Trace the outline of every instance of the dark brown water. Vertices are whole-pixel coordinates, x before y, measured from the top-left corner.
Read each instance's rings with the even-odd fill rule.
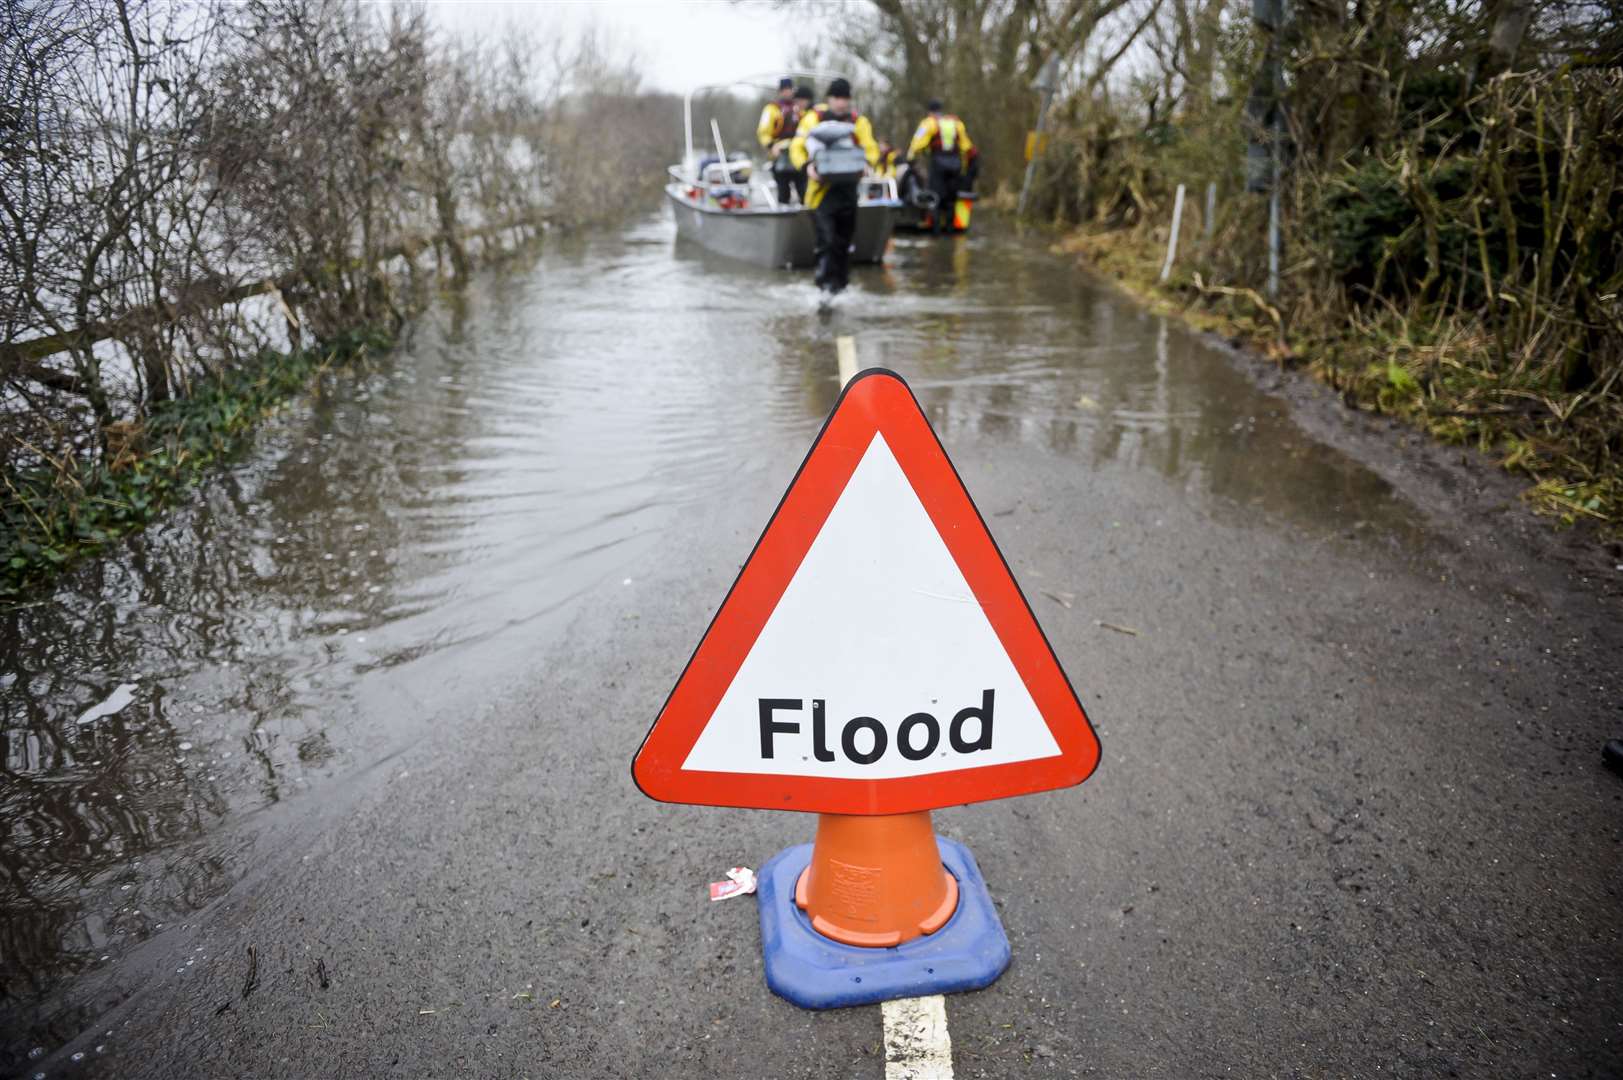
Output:
[[[741,474],[796,460],[835,398],[833,336],[855,333],[864,363],[894,367],[910,379],[939,431],[1026,442],[1075,460],[1076,468],[1148,474],[1213,515],[1329,538],[1360,522],[1365,537],[1408,547],[1421,533],[1416,515],[1369,472],[1306,438],[1275,403],[1198,340],[1080,277],[1065,261],[992,227],[967,240],[899,242],[887,267],[866,272],[832,313],[819,313],[808,277],[743,268],[673,244],[671,223],[655,216],[616,234],[554,249],[429,311],[393,356],[328,379],[317,394],[272,423],[246,458],[198,492],[192,503],[117,553],[76,570],[50,595],[0,615],[0,1030],[0,1071],[23,1066],[31,1049],[74,1034],[95,1015],[40,1006],[77,973],[115,963],[140,942],[224,896],[242,877],[259,814],[287,818],[317,807],[447,716],[465,716],[459,736],[477,740],[479,708],[563,627],[578,597],[654,551],[674,510],[725,498]]]

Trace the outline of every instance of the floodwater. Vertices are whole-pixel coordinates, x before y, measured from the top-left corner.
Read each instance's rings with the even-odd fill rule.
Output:
[[[505,269],[423,315],[395,354],[326,378],[315,396],[272,422],[249,454],[145,535],[70,574],[53,593],[0,616],[0,1072],[78,1033],[109,1001],[64,1005],[61,990],[222,897],[244,876],[258,822],[295,820],[337,800],[347,785],[450,716],[476,741],[480,707],[560,630],[584,592],[616,580],[657,547],[674,512],[726,498],[742,474],[763,470],[786,481],[837,394],[832,338],[854,332],[864,363],[891,366],[908,377],[949,447],[957,436],[1021,441],[1092,468],[1144,474],[1210,513],[1336,538],[1355,519],[1394,546],[1409,547],[1424,533],[1415,513],[1370,472],[1306,437],[1273,401],[1200,340],[1090,281],[1036,243],[995,228],[952,241],[899,240],[886,267],[863,270],[832,313],[819,313],[808,276],[755,270],[676,245],[670,220],[654,215],[613,234],[554,244],[535,262]]]

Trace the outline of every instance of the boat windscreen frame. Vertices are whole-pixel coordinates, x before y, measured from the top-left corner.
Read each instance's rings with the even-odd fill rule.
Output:
[[[683,172],[690,181],[697,179],[697,157],[694,150],[692,107],[695,94],[719,90],[728,90],[741,86],[771,90],[776,88],[779,79],[786,76],[793,79],[807,78],[818,79],[849,78],[844,72],[809,69],[790,69],[777,74],[752,75],[729,81],[692,87],[684,96],[684,116],[685,152],[682,164]]]

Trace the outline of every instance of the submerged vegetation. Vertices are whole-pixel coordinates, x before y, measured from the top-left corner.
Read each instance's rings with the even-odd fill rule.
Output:
[[[437,286],[461,284],[480,257],[535,242],[545,230],[607,217],[657,174],[668,140],[670,100],[640,92],[631,70],[596,33],[565,39],[512,32],[489,44],[449,38],[435,31],[423,7],[375,7],[346,0],[273,0],[196,4],[170,0],[0,0],[0,136],[0,596],[140,526],[322,365],[380,345]]]
[[[1033,85],[1051,61],[1054,93],[1026,207],[1030,218],[1068,231],[1065,247],[1168,309],[1324,377],[1352,405],[1407,417],[1442,439],[1480,447],[1527,479],[1533,505],[1562,518],[1623,530],[1623,52],[1623,13],[1614,0],[1340,0],[1330,3],[1212,0],[873,0],[831,38],[828,50],[863,66],[879,114],[916,117],[928,95],[943,94],[987,151],[987,176],[1011,205],[1023,179],[1022,140],[1043,99]],[[1269,188],[1277,186],[1281,242],[1277,274],[1269,280]],[[1162,281],[1176,190],[1186,189],[1177,258]]]
[[[390,347],[390,337],[376,330],[341,335],[320,347],[279,354],[269,350],[224,369],[185,396],[152,405],[142,425],[117,428],[109,457],[81,456],[14,471],[6,477],[6,498],[0,510],[0,535],[5,536],[5,575],[0,580],[0,596],[15,592],[78,555],[94,552],[149,524],[213,466],[237,452],[264,418],[307,387],[313,377],[335,365],[359,360]]]

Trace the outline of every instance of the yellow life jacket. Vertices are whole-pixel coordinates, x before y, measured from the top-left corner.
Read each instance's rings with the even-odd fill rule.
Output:
[[[773,102],[772,106],[776,111],[776,122],[772,135],[773,141],[792,137],[798,125],[800,117],[799,111],[792,103],[787,105]]]

